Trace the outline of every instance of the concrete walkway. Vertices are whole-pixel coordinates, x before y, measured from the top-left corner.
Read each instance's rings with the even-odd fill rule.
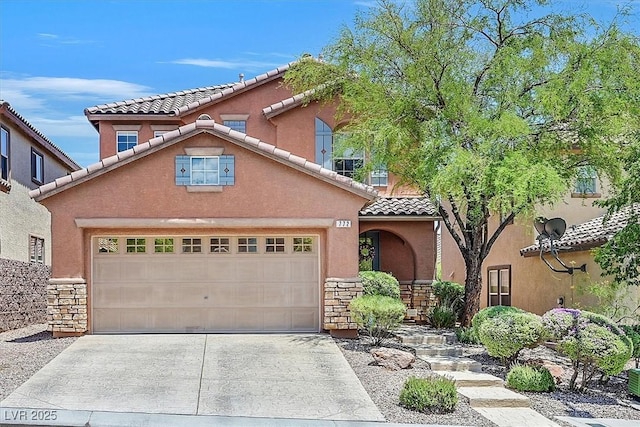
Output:
[[[383,417],[362,386],[333,340],[327,335],[291,335],[93,335],[81,337],[9,396],[0,405],[0,424],[9,422],[7,417],[15,418],[16,411],[27,408],[42,408],[52,410],[77,411],[81,419],[91,412],[95,414],[106,412],[195,416],[199,415],[352,421],[384,421]]]

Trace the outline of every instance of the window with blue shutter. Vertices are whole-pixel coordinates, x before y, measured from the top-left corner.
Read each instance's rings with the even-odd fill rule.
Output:
[[[219,185],[226,186],[230,186],[234,185],[234,173],[235,175],[234,156],[232,155],[223,155],[219,157]]]
[[[235,167],[233,155],[211,156],[189,156],[185,155],[175,157],[176,166],[175,173],[176,185],[186,186],[199,185],[208,185],[231,186],[235,184]]]

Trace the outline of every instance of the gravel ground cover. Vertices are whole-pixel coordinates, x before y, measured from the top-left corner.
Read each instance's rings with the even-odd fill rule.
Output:
[[[0,402],[4,399],[57,355],[77,339],[73,337],[53,339],[52,334],[46,331],[46,324],[37,324],[26,327],[0,333]]]
[[[431,374],[428,365],[418,359],[411,370],[392,371],[379,366],[371,365],[373,359],[369,352],[371,348],[366,337],[355,340],[335,340],[349,363],[365,388],[388,422],[475,426],[494,426],[495,424],[483,418],[469,406],[465,398],[461,396],[456,410],[450,414],[422,414],[403,408],[399,403],[400,392],[406,379],[411,376],[422,377]],[[610,379],[608,384],[604,385],[593,382],[585,393],[569,392],[568,383],[572,373],[569,360],[550,349],[542,346],[532,350],[524,350],[518,361],[546,360],[564,368],[564,375],[556,391],[552,393],[522,393],[530,397],[532,409],[561,425],[570,426],[553,418],[557,416],[562,416],[640,420],[640,403],[627,394],[627,376],[625,372]],[[489,356],[483,346],[464,345],[464,356],[472,358],[483,364],[483,372],[505,379],[507,370],[499,364],[498,360]],[[385,346],[411,351],[396,341],[387,340]]]

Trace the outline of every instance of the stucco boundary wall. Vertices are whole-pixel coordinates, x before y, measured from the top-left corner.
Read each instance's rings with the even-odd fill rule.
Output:
[[[72,336],[81,335],[87,332],[88,321],[87,320],[87,290],[86,281],[82,278],[65,278],[63,279],[50,279],[47,288],[47,316],[48,330],[52,332],[54,337]]]
[[[354,298],[362,296],[363,292],[362,282],[360,278],[327,278],[324,285],[324,304],[323,329],[328,330],[333,336],[348,337],[353,337],[357,336],[357,326],[350,314],[349,305]]]
[[[429,311],[436,305],[437,300],[432,290],[434,280],[415,280],[413,281],[400,281],[400,289],[401,299],[408,309],[405,319],[405,323],[426,323]],[[410,309],[414,309],[413,313]]]
[[[46,322],[46,288],[51,272],[50,266],[7,259],[0,259],[0,331],[15,329],[35,324]]]

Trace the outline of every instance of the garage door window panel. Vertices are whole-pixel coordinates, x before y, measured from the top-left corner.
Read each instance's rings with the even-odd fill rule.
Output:
[[[313,237],[293,237],[293,253],[313,253]]]
[[[265,253],[286,253],[285,246],[285,237],[267,237],[265,240]]]
[[[182,253],[202,253],[202,238],[182,238]]]
[[[247,238],[238,238],[238,242],[237,246],[238,250],[238,253],[258,253],[258,239],[254,237],[249,237]]]
[[[146,239],[142,238],[126,238],[126,253],[146,253]]]
[[[118,242],[118,238],[107,237],[103,238],[98,238],[98,252],[102,254],[117,254],[119,251]]]
[[[230,238],[226,237],[212,237],[210,240],[210,253],[217,254],[226,254],[230,253]]]
[[[174,238],[154,238],[154,253],[174,253]]]

